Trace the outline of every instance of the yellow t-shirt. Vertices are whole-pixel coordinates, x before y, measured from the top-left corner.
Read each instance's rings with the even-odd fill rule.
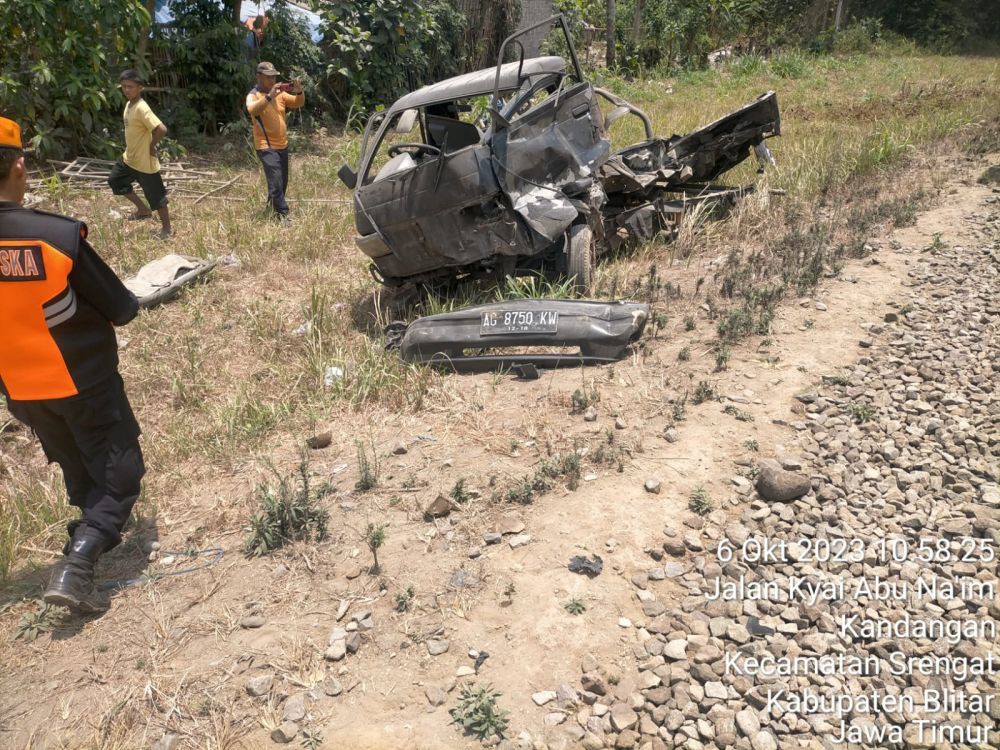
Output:
[[[149,154],[152,133],[161,123],[160,119],[155,115],[145,100],[140,99],[136,104],[128,103],[125,108],[123,116],[125,131],[126,148],[123,157],[124,164],[139,172],[152,174],[160,170],[159,159]]]

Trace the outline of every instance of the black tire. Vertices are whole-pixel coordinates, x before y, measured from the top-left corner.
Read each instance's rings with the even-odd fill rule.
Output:
[[[589,226],[585,224],[579,224],[571,227],[567,233],[566,246],[566,254],[567,276],[573,280],[575,290],[581,295],[585,296],[590,293],[596,256],[596,249],[592,232]]]

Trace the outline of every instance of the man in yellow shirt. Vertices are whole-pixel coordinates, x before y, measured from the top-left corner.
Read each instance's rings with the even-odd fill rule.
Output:
[[[261,62],[256,69],[257,84],[249,93],[246,99],[246,108],[252,120],[255,146],[264,169],[268,190],[268,203],[282,221],[287,223],[289,209],[285,198],[288,182],[288,143],[285,116],[286,110],[300,108],[304,105],[304,94],[298,78],[290,84],[279,84],[277,80],[279,73],[270,62]]]
[[[157,211],[161,222],[161,230],[156,236],[160,239],[168,239],[172,234],[166,191],[162,178],[156,148],[157,144],[167,132],[166,128],[142,97],[143,84],[137,71],[129,69],[120,75],[120,87],[127,101],[123,116],[125,131],[126,148],[124,154],[113,167],[108,178],[108,183],[114,194],[125,197],[137,208],[131,219],[140,220],[152,216],[152,210]],[[148,209],[135,192],[133,186],[135,182],[139,183],[149,204]]]

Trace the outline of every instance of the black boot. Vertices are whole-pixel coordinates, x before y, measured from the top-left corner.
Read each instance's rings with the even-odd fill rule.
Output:
[[[62,550],[63,557],[69,554],[78,528],[86,524],[85,519],[79,518],[69,521],[67,524],[67,539]]]
[[[97,530],[82,524],[76,529],[67,553],[54,569],[48,586],[43,595],[43,600],[49,604],[66,607],[77,614],[92,614],[106,611],[111,604],[107,594],[96,589],[93,581],[95,564],[99,557],[109,546],[107,538]]]

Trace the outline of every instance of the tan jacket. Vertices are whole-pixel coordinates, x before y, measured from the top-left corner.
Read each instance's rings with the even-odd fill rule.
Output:
[[[288,144],[285,114],[287,109],[301,108],[304,104],[304,94],[293,95],[287,92],[278,92],[269,102],[259,87],[255,87],[249,93],[246,99],[246,107],[253,123],[254,141],[256,150],[277,149],[286,149]]]

